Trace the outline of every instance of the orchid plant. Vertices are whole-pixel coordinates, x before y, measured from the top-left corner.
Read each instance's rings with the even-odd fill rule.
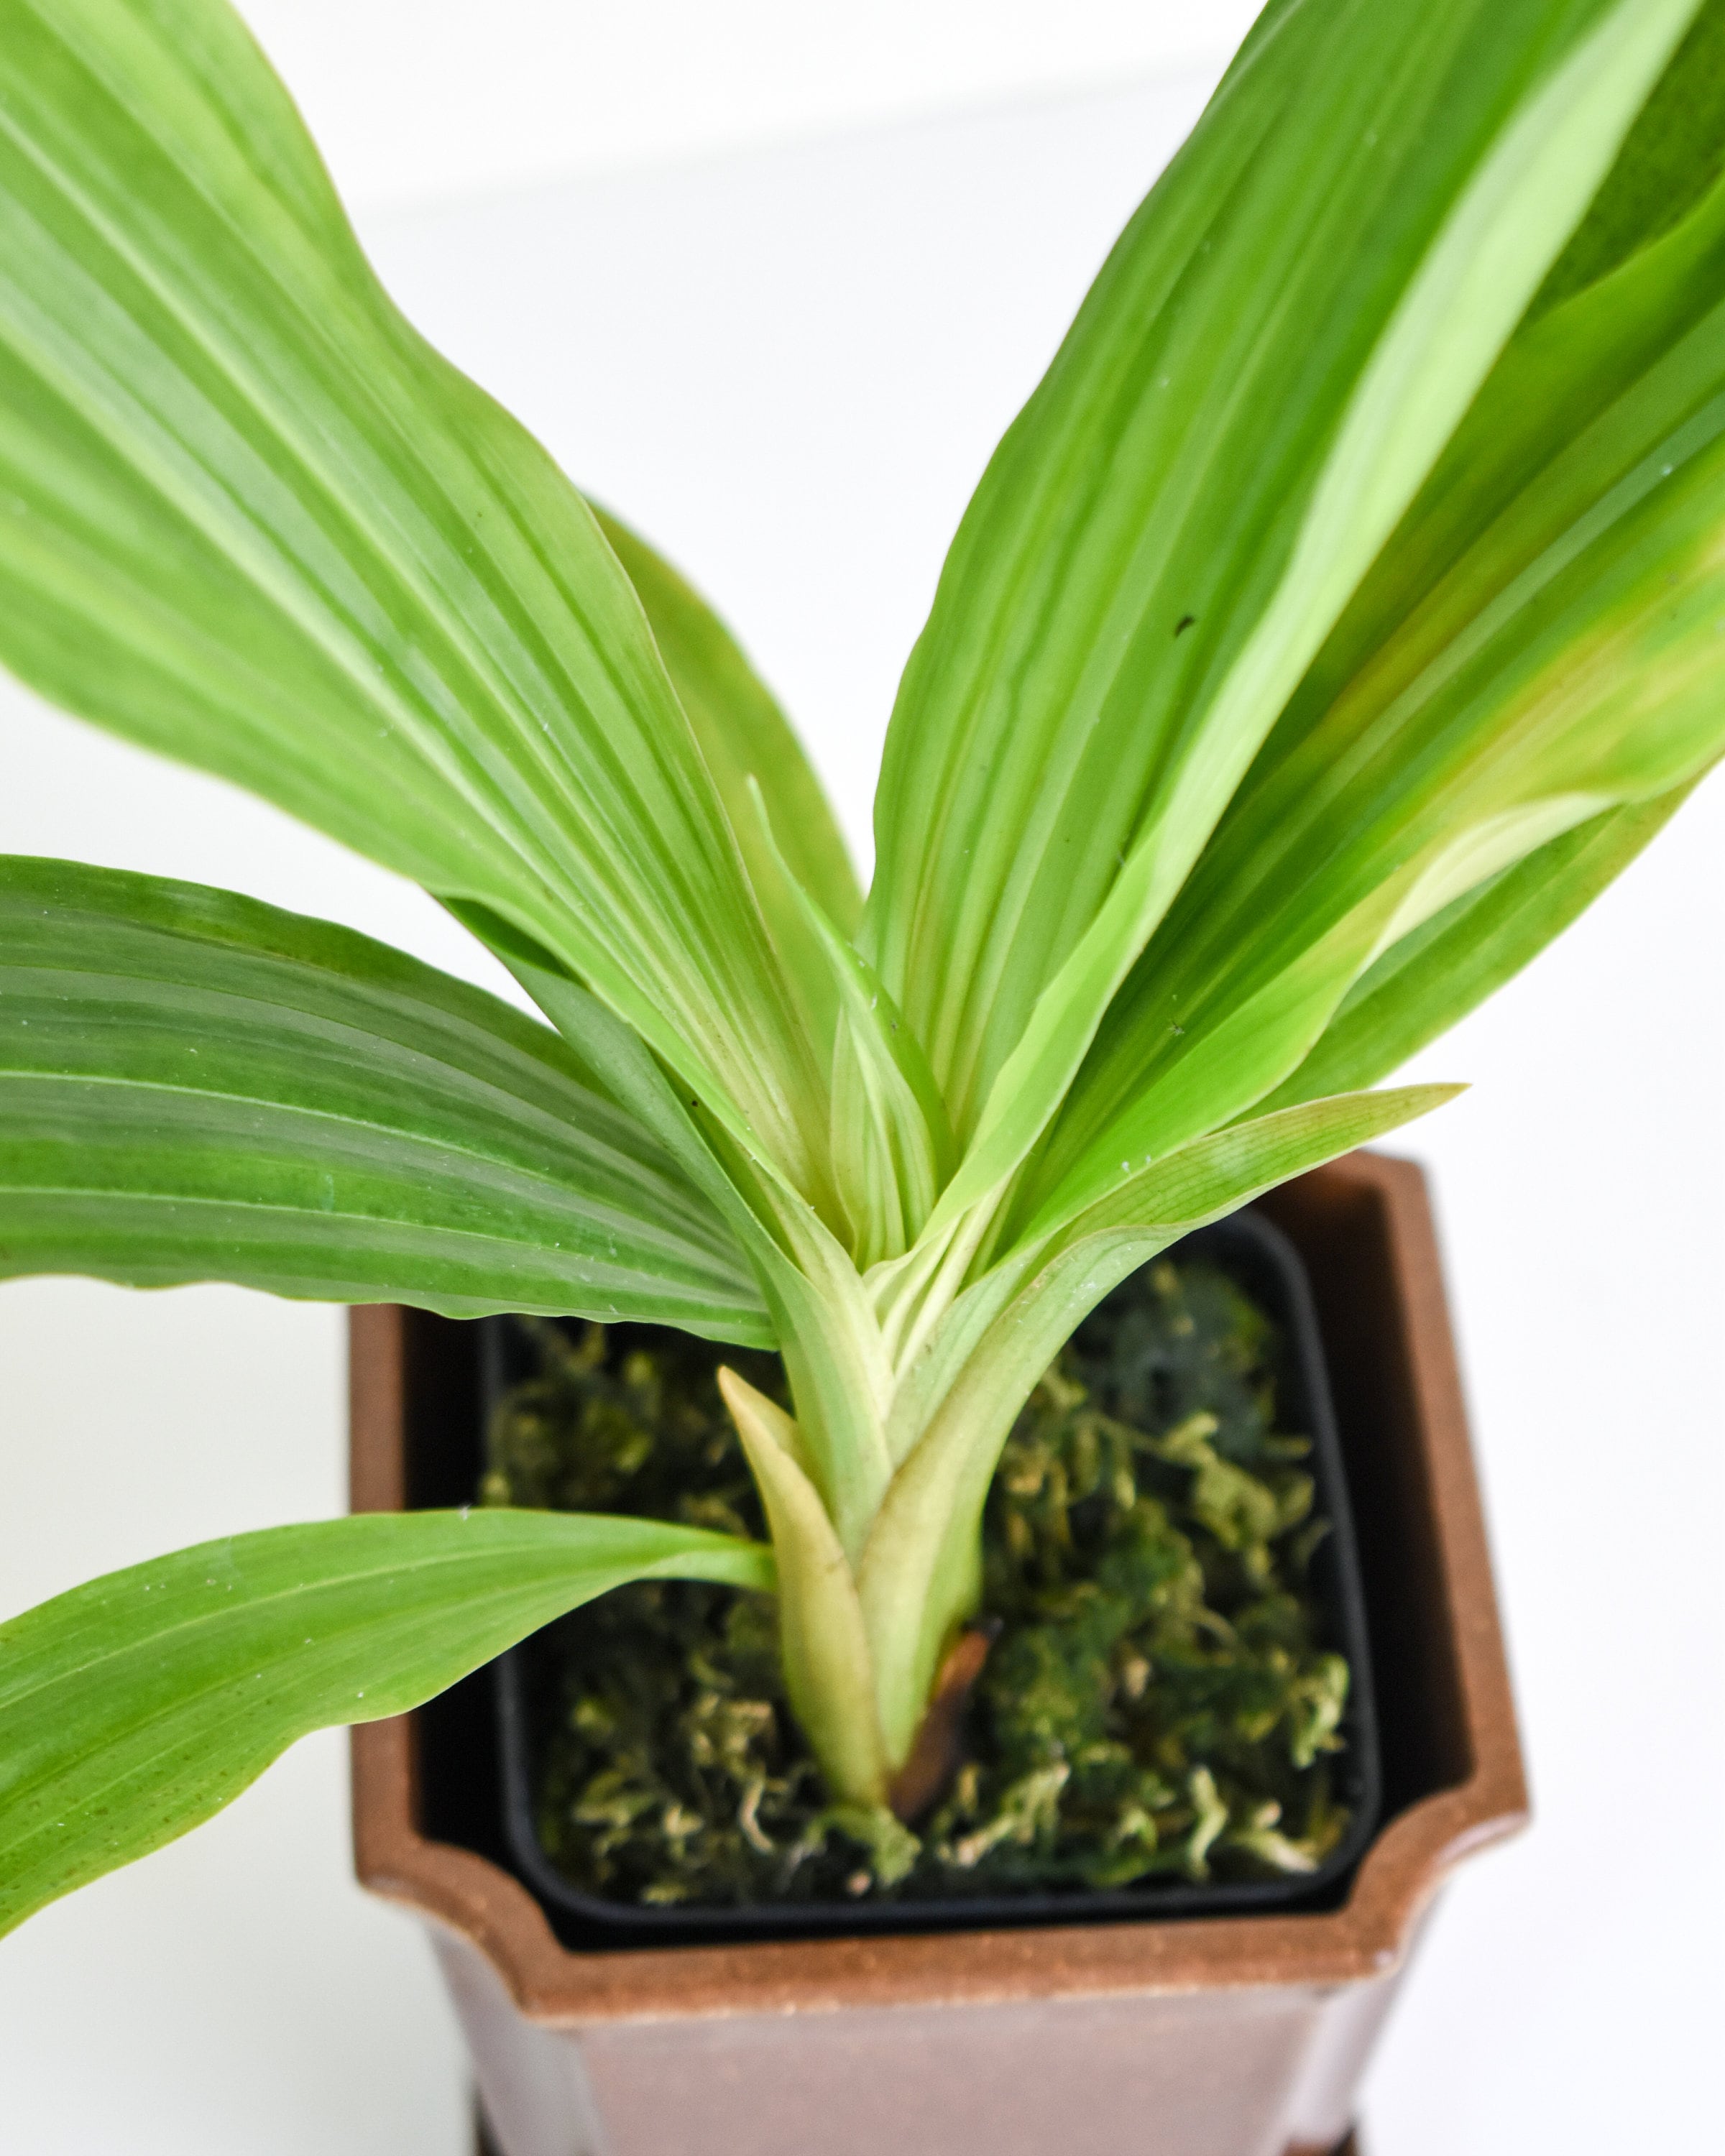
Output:
[[[790,726],[725,628],[644,540],[585,501],[523,429],[414,334],[371,273],[294,108],[225,0],[0,0],[0,658],[43,694],[115,732],[247,787],[426,888],[509,968],[543,1021],[357,935],[225,893],[49,860],[0,861],[0,1272],[85,1274],[141,1286],[219,1279],[295,1297],[644,1320],[783,1355],[795,1417],[727,1373],[724,1385],[770,1526],[771,1548],[651,1521],[494,1510],[352,1517],[234,1537],[83,1585],[0,1628],[0,1928],[207,1817],[303,1732],[407,1710],[557,1614],[629,1578],[697,1577],[777,1594],[788,1691],[838,1805],[891,1809],[944,1661],[976,1604],[983,1502],[1014,1417],[1065,1338],[1112,1286],[1192,1227],[1429,1109],[1452,1088],[1371,1089],[1538,952],[1645,845],[1725,747],[1725,13],[1718,0],[1271,0],[1195,130],[1128,226],[964,516],[891,716],[866,899]]]

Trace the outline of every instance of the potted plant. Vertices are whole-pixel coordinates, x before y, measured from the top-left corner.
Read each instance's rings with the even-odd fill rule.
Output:
[[[214,892],[40,860],[0,868],[0,1266],[155,1284],[212,1278],[357,1304],[361,1500],[403,1505],[437,1481],[407,1454],[467,1382],[446,1322],[506,1312],[657,1326],[782,1359],[787,1384],[722,1378],[768,1538],[670,1519],[446,1502],[233,1538],[90,1584],[0,1630],[0,1921],[31,1909],[208,1816],[306,1728],[367,1723],[361,1861],[486,1946],[538,2021],[576,2025],[583,2050],[521,2018],[485,1959],[446,1945],[475,2030],[515,2071],[487,2091],[513,2155],[567,2143],[585,2071],[663,2090],[675,2030],[683,2133],[788,2030],[788,2066],[875,2136],[903,2128],[872,2067],[909,2000],[942,2004],[928,2067],[896,2082],[940,2147],[1054,2002],[1088,2001],[1068,2059],[1095,2084],[1162,2030],[1152,2083],[1115,2078],[1116,2103],[1156,2103],[1168,2148],[1213,2146],[1219,2061],[1253,2060],[1238,2136],[1328,2142],[1394,1964],[1440,1859],[1519,1807],[1512,1736],[1476,1771],[1507,1705],[1418,1194],[1389,1167],[1335,1161],[1445,1096],[1368,1089],[1543,947],[1648,839],[1718,755],[1722,196],[1710,110],[1719,11],[1692,0],[1498,0],[1409,17],[1391,0],[1273,4],[1116,251],[964,520],[892,717],[865,903],[793,733],[726,632],[642,540],[585,503],[515,424],[413,335],[372,279],[296,117],[244,30],[216,0],[63,0],[14,11],[0,54],[1,656],[33,685],[104,726],[239,781],[426,886],[513,972],[547,1024],[347,932]],[[1373,1650],[1433,1723],[1409,1748],[1420,1831],[1386,1830],[1337,1909],[1288,1917],[660,1948],[573,1960],[495,1866],[416,1830],[403,1712],[559,1615],[623,1583],[678,1578],[773,1595],[785,1695],[832,1816],[887,1894],[949,1780],[952,1713],[981,1662],[983,1516],[1021,1409],[1090,1312],[1190,1231],[1286,1184],[1279,1205],[1315,1276],[1344,1412],[1370,1377],[1378,1430],[1353,1419],[1351,1473],[1392,1426],[1407,1447],[1367,1521],[1453,1610],[1440,1650],[1390,1635]],[[790,2145],[751,2092],[747,2146]]]

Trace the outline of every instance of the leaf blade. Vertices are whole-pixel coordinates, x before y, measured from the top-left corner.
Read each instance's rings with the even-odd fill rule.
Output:
[[[220,892],[64,863],[0,860],[0,1275],[66,1269],[146,1286],[214,1277],[317,1299],[405,1301],[460,1315],[516,1308],[656,1318],[728,1338],[771,1344],[771,1327],[748,1266],[722,1216],[635,1119],[593,1091],[558,1038],[491,998],[360,936]]]
[[[166,1844],[221,1809],[297,1738],[321,1727],[381,1718],[415,1707],[554,1617],[630,1578],[695,1578],[769,1590],[775,1575],[765,1547],[657,1522],[501,1511],[371,1515],[264,1531],[198,1547],[86,1584],[0,1625],[0,1713],[8,1733],[0,1763],[0,1934],[76,1887]]]
[[[629,583],[576,492],[523,431],[413,333],[372,278],[293,110],[243,28],[214,0],[62,0],[50,11],[7,0],[0,50],[0,481],[15,512],[0,521],[0,657],[46,694],[129,737],[239,782],[441,894],[486,905],[554,950],[801,1178],[818,1092],[731,834]]]
[[[946,1204],[954,1217],[999,1184],[1053,1110],[1117,983],[1161,916],[1287,693],[1430,466],[1585,203],[1693,8],[1525,7],[1408,12],[1367,3],[1283,10],[1257,39],[1115,254],[1045,382],[1003,445],[962,531],[896,711],[879,814],[880,865],[869,911],[871,956],[928,1050],[970,1154]],[[1298,269],[1277,275],[1277,247]]]
[[[1558,864],[1564,830],[1686,786],[1725,748],[1716,619],[1725,598],[1717,569],[1725,476],[1725,188],[1721,187],[1676,230],[1517,336],[1439,468],[1286,711],[1170,914],[1120,992],[1046,1140],[1034,1186],[1044,1196],[1060,1177],[1105,1188],[1115,1158],[1179,1142],[1199,1111],[1228,1120],[1279,1086],[1310,1052],[1361,975],[1432,915],[1523,857]],[[1435,955],[1462,964],[1466,942],[1451,937]],[[1571,916],[1553,903],[1550,933]]]
[[[1692,789],[1612,811],[1574,829],[1465,896],[1392,948],[1356,983],[1305,1060],[1250,1112],[1255,1116],[1308,1100],[1374,1085],[1450,1029],[1520,970],[1584,911],[1668,823]]]

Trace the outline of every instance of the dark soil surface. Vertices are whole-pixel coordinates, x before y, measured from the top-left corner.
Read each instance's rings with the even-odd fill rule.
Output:
[[[1020,1414],[996,1476],[985,1522],[984,1616],[999,1627],[970,1701],[958,1771],[913,1832],[890,1817],[834,1809],[784,1701],[770,1598],[693,1584],[643,1584],[616,1592],[557,1627],[539,1744],[539,1830],[547,1853],[576,1887],[621,1902],[701,1905],[980,1893],[1297,1874],[1313,1870],[1347,1829],[1329,1775],[1349,1680],[1308,1587],[1308,1560],[1327,1527],[1312,1512],[1305,1438],[1276,1422],[1280,1340],[1272,1324],[1213,1266],[1161,1259],[1122,1285],[1082,1324]],[[764,1523],[714,1378],[722,1362],[788,1405],[778,1358],[715,1347],[664,1328],[527,1324],[541,1373],[512,1389],[493,1419],[486,1502],[645,1514],[760,1536]]]

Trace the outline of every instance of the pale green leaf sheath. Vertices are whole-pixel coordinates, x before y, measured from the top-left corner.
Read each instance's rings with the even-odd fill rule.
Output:
[[[661,1320],[726,1340],[772,1345],[774,1334],[746,1260],[726,1223],[636,1120],[583,1084],[581,1067],[557,1037],[491,998],[355,934],[222,893],[64,863],[0,860],[0,1274],[81,1271],[141,1286],[218,1278],[320,1300],[397,1300],[459,1315],[515,1308]]]
[[[0,1933],[54,1898],[177,1837],[228,1803],[295,1739],[320,1727],[372,1721],[410,1710],[553,1618],[629,1579],[688,1578],[769,1590],[775,1577],[768,1550],[732,1537],[643,1520],[481,1510],[359,1517],[243,1535],[201,1546],[90,1582],[0,1626]]]
[[[811,1476],[812,1463],[794,1420],[728,1368],[719,1378],[759,1489],[779,1558],[783,1659],[788,1694],[804,1729],[819,1753],[834,1795],[841,1801],[874,1809],[886,1802],[889,1763],[873,1703],[873,1682],[868,1638],[854,1573]]]
[[[860,1598],[874,1662],[880,1720],[891,1758],[901,1761],[912,1742],[945,1647],[978,1593],[981,1508],[1013,1419],[1038,1378],[1084,1316],[1128,1274],[1193,1229],[1230,1212],[1273,1186],[1432,1111],[1460,1089],[1428,1086],[1318,1101],[1204,1137],[1120,1181],[1103,1201],[1046,1230],[1039,1224],[1006,1260],[958,1298],[907,1373],[896,1447],[903,1460],[875,1522],[860,1571]]]

